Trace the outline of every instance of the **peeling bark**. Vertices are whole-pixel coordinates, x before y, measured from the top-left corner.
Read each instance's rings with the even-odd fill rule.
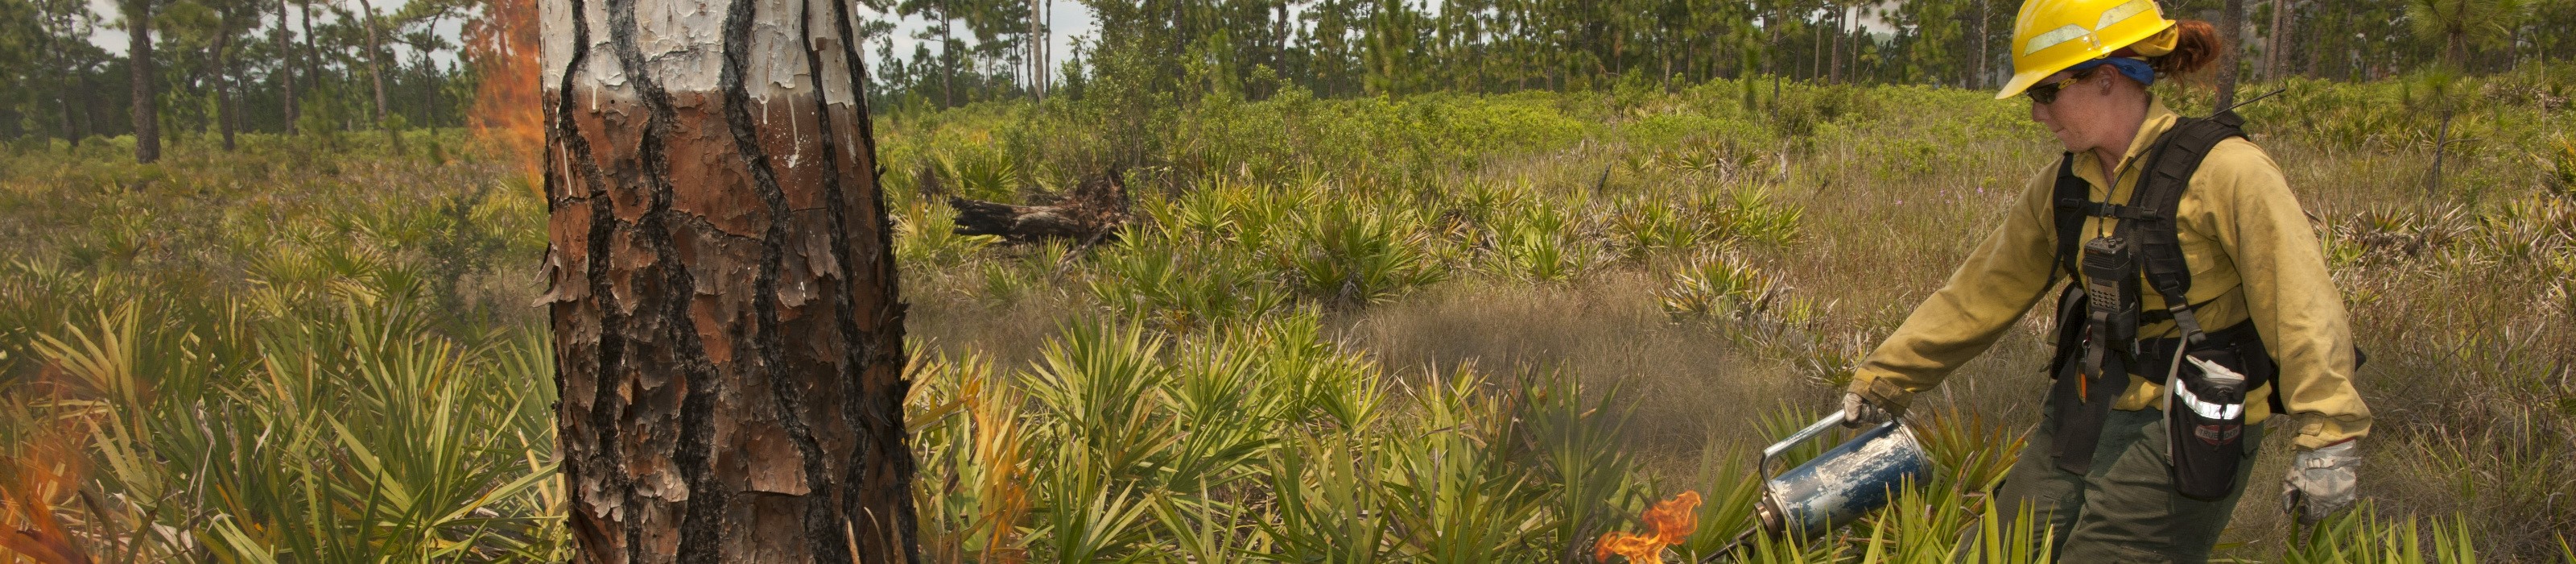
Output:
[[[572,530],[583,562],[913,562],[915,525],[909,486],[914,471],[903,430],[902,317],[866,103],[857,88],[866,75],[853,38],[850,0],[546,0],[540,3],[548,140],[545,179],[549,202],[548,292],[538,300],[551,309],[558,370],[558,426]]]

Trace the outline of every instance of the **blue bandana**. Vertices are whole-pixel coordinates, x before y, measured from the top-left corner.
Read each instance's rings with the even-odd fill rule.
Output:
[[[2111,65],[2123,75],[2145,86],[2152,86],[2155,79],[2155,73],[2150,64],[2143,60],[2124,57],[2108,57],[2079,63],[2068,68],[2070,72],[2082,72],[2106,64]]]

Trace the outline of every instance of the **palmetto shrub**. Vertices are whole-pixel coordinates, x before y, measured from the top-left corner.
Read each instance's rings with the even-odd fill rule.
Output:
[[[1203,327],[1215,322],[1251,317],[1283,307],[1290,299],[1250,252],[1234,247],[1181,240],[1130,236],[1099,254],[1096,273],[1087,283],[1094,297],[1121,315],[1144,318],[1167,328]]]
[[[1763,314],[1782,298],[1785,290],[1775,277],[1750,264],[1744,257],[1721,252],[1703,252],[1684,264],[1669,284],[1658,293],[1664,312],[1675,317],[1720,316],[1749,319]]]
[[[1437,281],[1444,273],[1427,247],[1431,240],[1419,231],[1425,220],[1409,209],[1363,208],[1359,205],[1337,200],[1299,216],[1294,228],[1295,240],[1283,242],[1278,252],[1293,286],[1306,296],[1337,304],[1370,304],[1385,301],[1410,288]]]

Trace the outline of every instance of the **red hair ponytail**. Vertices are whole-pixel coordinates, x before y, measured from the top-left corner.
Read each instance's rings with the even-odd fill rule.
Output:
[[[2169,53],[2149,59],[2151,66],[2159,75],[2183,75],[2197,72],[2207,67],[2216,60],[2223,44],[2210,23],[2200,20],[2178,20],[2175,31],[2178,35],[2175,46]]]

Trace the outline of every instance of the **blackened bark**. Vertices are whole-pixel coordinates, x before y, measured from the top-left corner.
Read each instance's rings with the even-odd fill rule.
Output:
[[[712,4],[658,0],[549,0],[541,2],[548,132],[549,290],[539,301],[551,308],[558,372],[558,432],[580,562],[915,562],[910,483],[914,469],[903,430],[902,316],[865,99],[856,87],[867,79],[852,37],[850,0],[719,0]]]
[[[1087,244],[1115,238],[1118,229],[1129,220],[1129,200],[1119,171],[1114,169],[1105,174],[1087,179],[1059,201],[1049,205],[1023,206],[950,197],[950,205],[957,210],[953,232],[962,235],[997,235],[1012,243],[1030,243],[1051,240],[1067,240]]]
[[[160,141],[157,117],[157,75],[151,41],[152,0],[128,0],[127,21],[130,40],[128,52],[132,86],[132,108],[131,113],[136,141],[135,156],[138,163],[150,164],[157,161],[160,155]]]

